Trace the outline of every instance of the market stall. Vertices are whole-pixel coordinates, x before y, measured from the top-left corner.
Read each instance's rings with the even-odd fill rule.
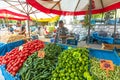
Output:
[[[0,9],[6,9],[13,12],[22,14],[27,16],[26,26],[26,30],[28,33],[30,38],[30,26],[29,28],[30,24],[30,20],[32,20],[32,19],[36,21],[36,22],[40,20],[42,19],[40,18],[52,18],[58,15],[53,14],[45,13],[44,13],[36,9],[27,3],[26,0],[21,0],[23,1],[19,0],[15,1],[7,0],[1,0],[0,3],[4,5],[2,5],[1,4]]]
[[[83,0],[79,1],[81,0],[71,1],[69,2],[70,1],[68,0],[56,0],[58,1],[51,0],[53,1],[49,0],[35,0],[31,2],[30,0],[26,0],[28,3],[37,9],[46,13],[52,13],[60,15],[70,15],[68,16],[72,15],[75,16],[80,15],[84,15],[88,14],[89,15],[88,20],[88,31],[87,42],[89,45],[90,37],[91,21],[91,16],[92,14],[103,13],[108,11],[115,10],[119,8],[120,8],[120,0],[113,0],[115,1],[107,0]],[[114,34],[116,31],[116,24],[114,28]],[[70,3],[68,5],[68,2]],[[67,6],[64,6],[65,5]]]
[[[119,68],[120,62],[120,58],[117,53],[116,50],[111,51],[105,50],[92,49],[82,48],[77,48],[76,46],[72,46],[63,44],[49,43],[41,41],[36,39],[36,40],[29,41],[26,43],[18,47],[16,47],[9,52],[5,53],[5,55],[4,56],[0,56],[0,67],[2,74],[0,74],[0,76],[6,80],[16,80],[14,79],[21,80],[119,80],[120,78],[120,66]],[[47,0],[35,0],[34,2],[36,3],[35,1],[40,2],[44,2]],[[112,5],[110,6],[112,6],[117,4],[119,4],[120,3],[116,3]],[[101,37],[97,36],[100,40],[102,40]],[[87,5],[89,1],[86,1],[86,5]],[[2,42],[0,47],[4,45]],[[115,2],[119,2],[119,0],[117,1],[115,0]],[[110,43],[111,42],[111,38],[110,41],[107,39]],[[78,9],[76,7],[76,9],[74,11]],[[77,15],[77,11],[75,14]],[[26,1],[29,1],[30,4],[30,1],[28,0]],[[108,7],[109,8],[104,8],[106,9],[110,8]],[[60,2],[59,0],[58,4]],[[67,14],[67,12],[64,13]],[[111,0],[110,3],[112,2]],[[106,11],[108,10],[103,10]],[[73,43],[68,43],[71,44]]]
[[[117,72],[119,72],[119,64],[120,58],[117,56],[116,58],[117,53],[114,51],[108,51],[91,49],[81,48],[77,48],[73,46],[58,44],[43,42],[39,40],[34,40],[26,43],[19,47],[14,48],[14,49],[7,53],[3,56],[0,57],[0,69],[2,69],[2,75],[5,79],[6,80],[15,80],[13,79],[22,80],[28,80],[32,79],[39,80],[49,79],[47,80],[56,79],[62,79],[62,80],[66,79],[83,80],[83,79],[90,80],[100,80],[104,78],[104,80],[119,80],[119,76],[118,76]],[[106,72],[100,68],[99,61],[100,60],[110,60],[112,61],[115,68],[113,72],[110,72],[109,77],[106,76],[108,75],[104,75],[100,73],[97,73],[100,71],[106,74]],[[113,74],[115,74],[115,77],[112,78]],[[109,55],[108,57],[108,54],[112,54],[111,55]],[[96,63],[95,65],[92,63]],[[112,57],[109,57],[111,56],[112,55]],[[91,71],[94,70],[96,71]],[[99,77],[102,76],[104,77]],[[107,64],[109,64],[108,62]],[[3,65],[4,64],[6,65]],[[96,70],[97,69],[99,70]]]

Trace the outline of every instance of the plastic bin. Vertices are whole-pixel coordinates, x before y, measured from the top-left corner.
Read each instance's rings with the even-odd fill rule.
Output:
[[[77,47],[78,41],[79,40],[72,39],[68,39],[67,42],[68,45],[76,45]]]
[[[50,40],[51,43],[54,43],[55,41],[54,37],[53,39],[52,37]]]
[[[30,37],[32,38],[32,40],[38,39],[38,35],[34,35]]]
[[[114,44],[120,44],[120,39],[114,39]]]
[[[92,48],[89,49],[90,57],[95,57],[99,59],[112,60],[114,64],[119,65],[120,65],[120,56],[119,58],[118,54],[115,49],[113,50],[105,50],[91,49]]]

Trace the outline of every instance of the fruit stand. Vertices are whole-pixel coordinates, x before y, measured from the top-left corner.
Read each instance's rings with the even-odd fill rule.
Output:
[[[77,46],[70,46],[61,44],[57,44],[45,42],[43,42],[39,40],[32,40],[34,41],[29,41],[21,46],[13,49],[9,52],[7,52],[4,56],[0,56],[0,69],[4,78],[4,80],[16,80],[14,79],[21,80],[71,80],[69,79],[76,80],[119,80],[120,78],[119,71],[120,73],[119,60],[120,58],[117,56],[116,60],[114,57],[117,53],[116,54],[114,52],[106,51],[103,50],[103,51],[93,49],[79,48],[75,47]],[[100,68],[100,61],[101,59],[110,60],[109,58],[101,55],[106,54],[106,53],[110,54],[115,54],[113,55],[112,56],[114,58],[110,61],[113,61],[114,67],[114,71],[110,71],[109,74],[110,77],[105,76],[106,72]],[[101,57],[96,56],[97,54]],[[116,64],[117,61],[118,63]],[[115,75],[114,77],[112,76]]]

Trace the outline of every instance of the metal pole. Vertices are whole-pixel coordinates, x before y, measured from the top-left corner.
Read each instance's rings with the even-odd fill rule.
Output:
[[[104,13],[102,13],[101,23],[101,25],[103,20],[104,22],[104,17],[103,19],[104,15]]]
[[[115,19],[114,30],[114,37],[115,39],[116,27],[116,23],[117,15],[116,17],[117,13],[117,9],[115,9]],[[114,42],[115,44],[115,41]]]
[[[90,39],[90,30],[91,24],[91,20],[92,8],[92,0],[90,0],[89,3],[89,23],[88,32],[87,45],[89,45]]]
[[[30,31],[29,20],[29,14],[27,14],[28,17],[27,22],[28,34],[29,38],[30,36]]]

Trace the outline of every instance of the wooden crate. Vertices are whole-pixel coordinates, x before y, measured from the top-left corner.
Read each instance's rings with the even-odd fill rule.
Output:
[[[112,50],[116,47],[118,49],[120,49],[120,45],[114,44],[108,44],[102,43],[102,49],[105,49]]]

